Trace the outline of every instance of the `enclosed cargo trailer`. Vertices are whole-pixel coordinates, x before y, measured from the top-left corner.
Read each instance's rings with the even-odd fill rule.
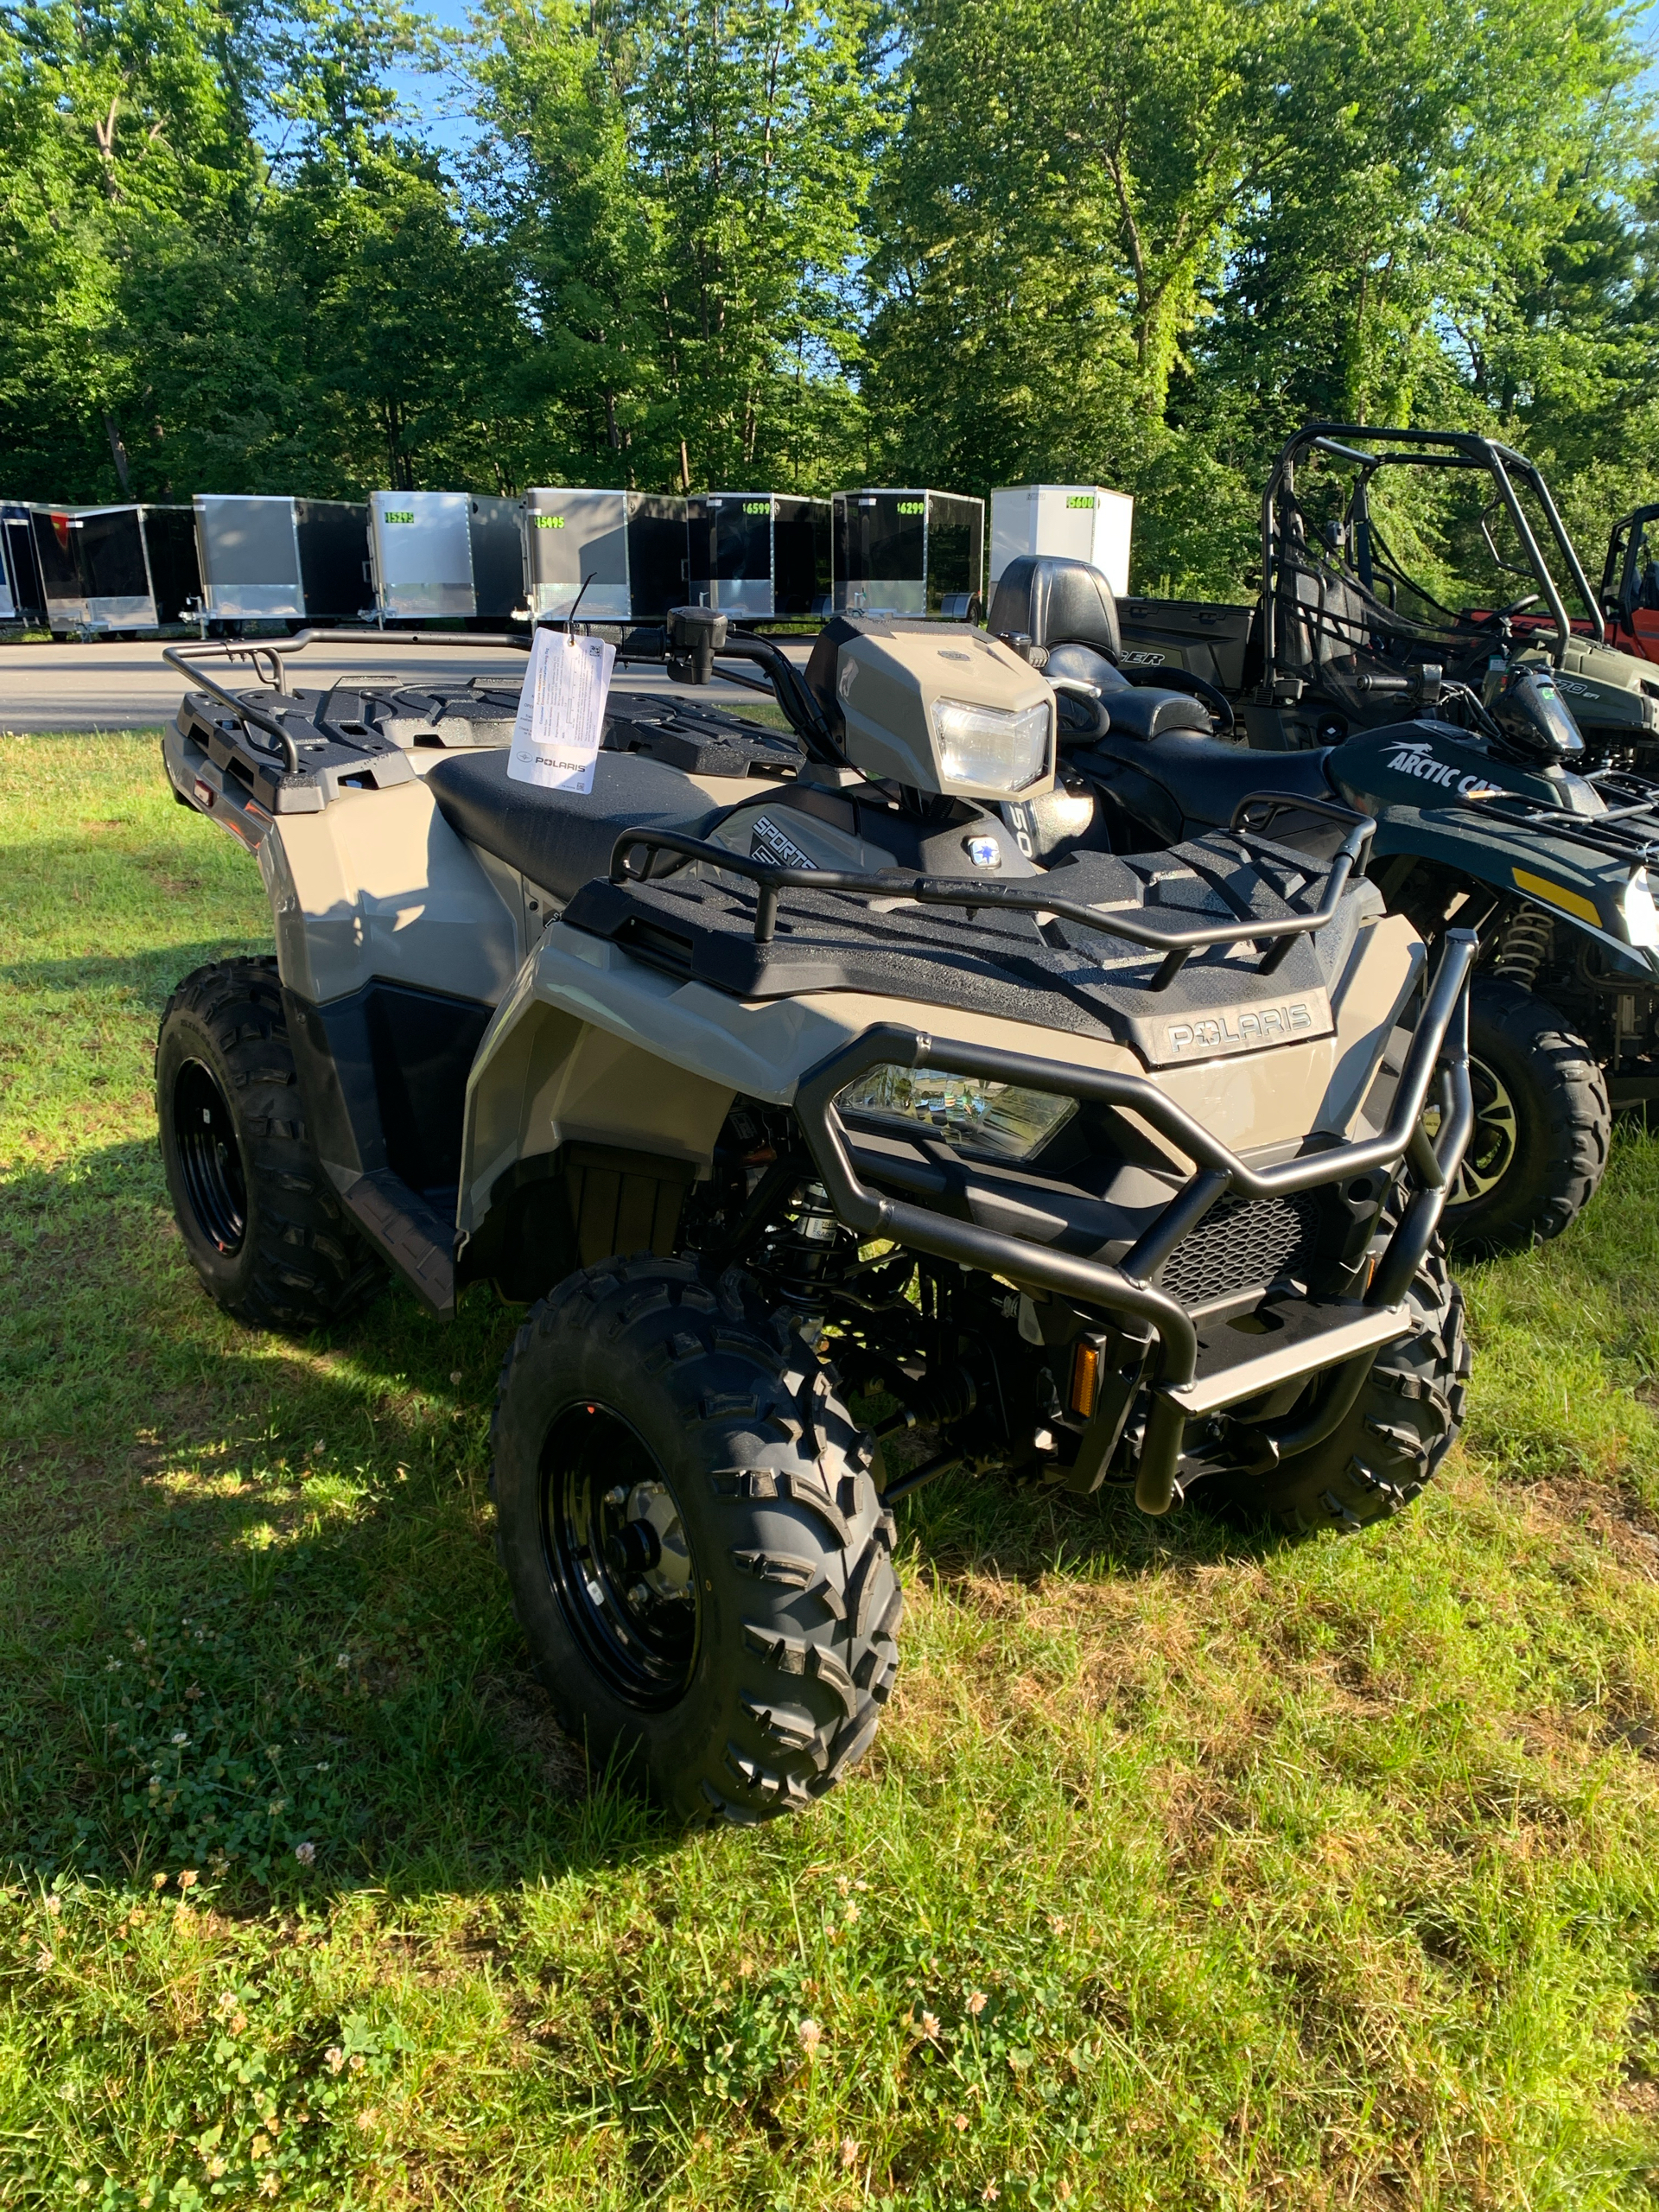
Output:
[[[529,607],[535,615],[568,616],[579,596],[582,618],[613,621],[660,620],[673,605],[684,603],[688,589],[687,502],[677,497],[627,491],[572,487],[531,488],[523,502],[524,569]]]
[[[518,503],[503,498],[480,498],[467,493],[378,492],[370,501],[371,561],[377,614],[382,622],[443,619],[462,621],[505,619],[522,605],[524,582]]]
[[[42,581],[47,625],[57,638],[76,630],[93,632],[156,627],[158,622],[151,582],[142,514],[137,505],[79,508],[31,507],[31,524]]]
[[[359,503],[260,495],[198,495],[194,502],[205,612],[210,621],[315,620],[335,622],[359,617],[370,594],[367,506]]]
[[[0,620],[10,624],[45,625],[45,600],[29,507],[22,502],[0,502]]]
[[[966,619],[982,587],[984,513],[982,500],[925,489],[879,489],[838,493],[833,497],[834,606],[836,613],[862,612]]]
[[[991,494],[991,551],[989,581],[994,588],[1010,562],[1022,556],[1052,556],[1084,560],[1105,574],[1116,597],[1128,596],[1134,504],[1133,497],[1094,485],[1031,485],[995,489]]]
[[[140,511],[156,616],[162,626],[194,621],[200,607],[201,581],[194,509],[190,505],[144,505]]]
[[[824,614],[830,612],[832,570],[830,501],[777,493],[715,493],[694,495],[687,501],[689,601],[752,619]]]

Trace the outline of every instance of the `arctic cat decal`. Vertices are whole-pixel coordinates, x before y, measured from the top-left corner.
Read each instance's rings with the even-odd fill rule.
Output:
[[[1463,772],[1457,764],[1440,761],[1430,750],[1427,740],[1414,740],[1388,756],[1385,764],[1390,770],[1455,791],[1463,798],[1482,798],[1501,795],[1480,776]]]
[[[767,817],[761,815],[752,823],[750,857],[767,861],[779,866],[815,871],[817,864]]]
[[[1191,1022],[1168,1025],[1166,1034],[1169,1049],[1173,1054],[1194,1055],[1246,1049],[1312,1031],[1314,1019],[1306,1002],[1300,1001],[1280,1006],[1230,1012],[1217,1016],[1197,1017]]]

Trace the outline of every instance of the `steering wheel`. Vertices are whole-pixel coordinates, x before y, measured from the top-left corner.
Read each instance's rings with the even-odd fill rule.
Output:
[[[1540,594],[1535,591],[1519,598],[1505,607],[1481,616],[1479,620],[1484,622],[1497,623],[1501,622],[1539,603]]]

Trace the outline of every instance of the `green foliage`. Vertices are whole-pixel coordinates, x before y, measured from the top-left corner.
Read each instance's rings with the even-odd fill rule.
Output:
[[[1262,472],[1287,431],[1311,416],[1485,425],[1535,452],[1595,566],[1612,512],[1651,493],[1659,454],[1654,385],[1656,156],[1631,22],[1620,0],[1586,0],[1563,16],[1540,0],[486,0],[466,34],[444,37],[402,0],[29,0],[0,8],[0,489],[35,496],[178,496],[197,488],[358,493],[377,483],[516,490],[535,480],[801,487],[881,479],[975,490],[1033,478],[1101,480],[1137,493],[1137,582],[1198,594],[1247,589]],[[471,118],[463,149],[440,154],[392,88],[396,72],[423,72]],[[1449,589],[1471,529],[1452,499],[1403,517]]]

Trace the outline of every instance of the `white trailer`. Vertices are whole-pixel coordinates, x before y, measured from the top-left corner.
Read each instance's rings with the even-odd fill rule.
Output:
[[[990,579],[993,588],[1011,560],[1027,555],[1051,555],[1084,560],[1105,574],[1116,595],[1128,596],[1134,502],[1132,496],[1090,485],[1032,485],[994,489],[991,497],[992,536]]]

